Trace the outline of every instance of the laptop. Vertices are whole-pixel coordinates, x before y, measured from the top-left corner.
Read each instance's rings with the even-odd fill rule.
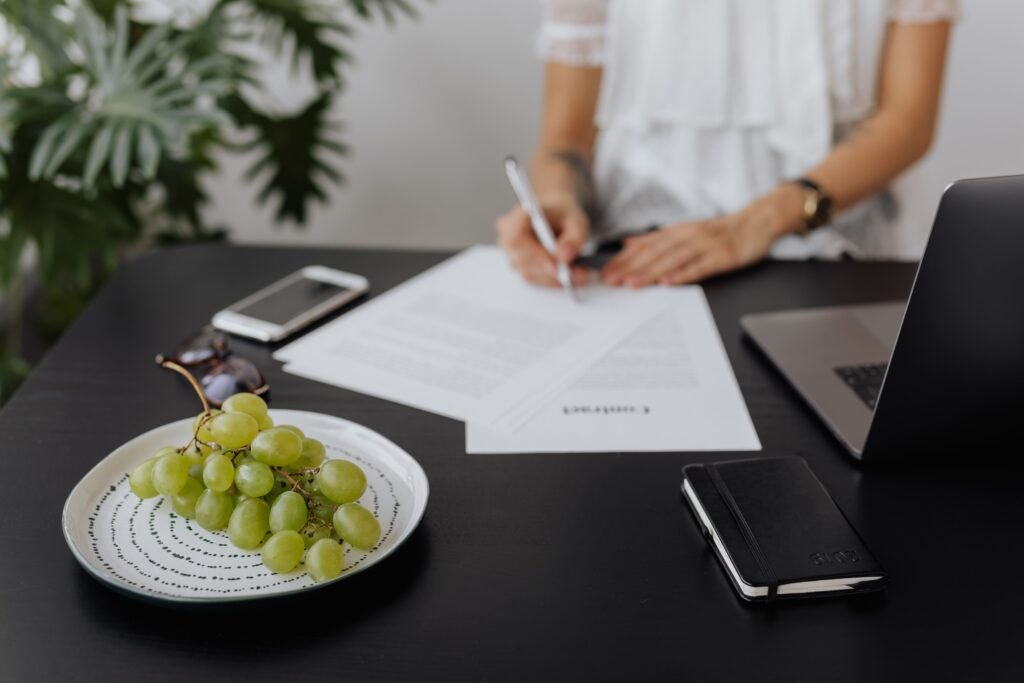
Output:
[[[853,455],[867,464],[946,456],[976,458],[1004,455],[1020,450],[1024,435],[1019,425],[1024,424],[1024,175],[958,181],[944,191],[908,302],[798,310],[741,317],[742,328]]]

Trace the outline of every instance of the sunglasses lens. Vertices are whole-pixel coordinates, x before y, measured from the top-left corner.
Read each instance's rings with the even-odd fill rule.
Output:
[[[222,335],[212,330],[205,330],[200,334],[181,345],[175,353],[175,357],[180,364],[187,366],[192,366],[202,364],[222,355],[226,349],[226,341]]]
[[[261,374],[254,364],[246,359],[235,356],[230,356],[202,377],[201,382],[204,392],[209,400],[219,404],[235,393],[255,391],[265,386],[265,382]]]
[[[180,364],[188,366],[201,364],[210,360],[216,356],[216,352],[211,348],[199,349],[189,350],[178,353],[176,357]]]
[[[221,373],[209,374],[203,377],[202,382],[203,390],[207,397],[212,403],[221,404],[229,397],[234,394],[247,391],[247,388],[239,384],[237,380],[229,375]]]

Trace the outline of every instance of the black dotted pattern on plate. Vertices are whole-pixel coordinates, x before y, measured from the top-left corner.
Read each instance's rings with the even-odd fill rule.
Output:
[[[92,555],[105,573],[127,587],[159,596],[192,598],[255,595],[289,591],[315,585],[301,564],[293,572],[283,575],[274,574],[263,566],[258,550],[245,551],[231,545],[225,532],[210,532],[171,511],[169,501],[162,497],[142,501],[132,493],[128,483],[129,475],[125,474],[96,501],[87,529]],[[394,483],[380,467],[349,449],[325,444],[329,457],[349,459],[359,464],[367,475],[367,489],[359,502],[370,510],[381,523],[381,539],[370,552],[357,551],[346,544],[343,576],[374,560],[375,553],[388,546],[397,527],[401,505],[396,495]]]

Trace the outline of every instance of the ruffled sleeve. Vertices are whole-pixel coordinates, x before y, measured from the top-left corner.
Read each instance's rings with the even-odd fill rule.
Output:
[[[543,0],[543,17],[537,43],[538,55],[545,61],[578,66],[600,66],[604,60],[607,25],[608,0]]]
[[[901,23],[932,23],[942,21],[957,21],[960,16],[960,0],[889,0],[888,16],[889,20]]]

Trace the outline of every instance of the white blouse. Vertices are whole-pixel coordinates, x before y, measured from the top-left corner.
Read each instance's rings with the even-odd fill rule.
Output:
[[[874,108],[877,76],[886,22],[956,21],[960,13],[958,0],[615,0],[546,0],[538,44],[541,57],[547,61],[604,68],[596,122],[600,129],[593,169],[601,209],[596,232],[605,235],[735,212],[784,181],[799,177],[826,157],[833,145],[851,132]],[[898,207],[887,191],[837,216],[830,226],[803,237],[791,234],[779,240],[771,251],[775,257],[886,255],[887,233]]]

